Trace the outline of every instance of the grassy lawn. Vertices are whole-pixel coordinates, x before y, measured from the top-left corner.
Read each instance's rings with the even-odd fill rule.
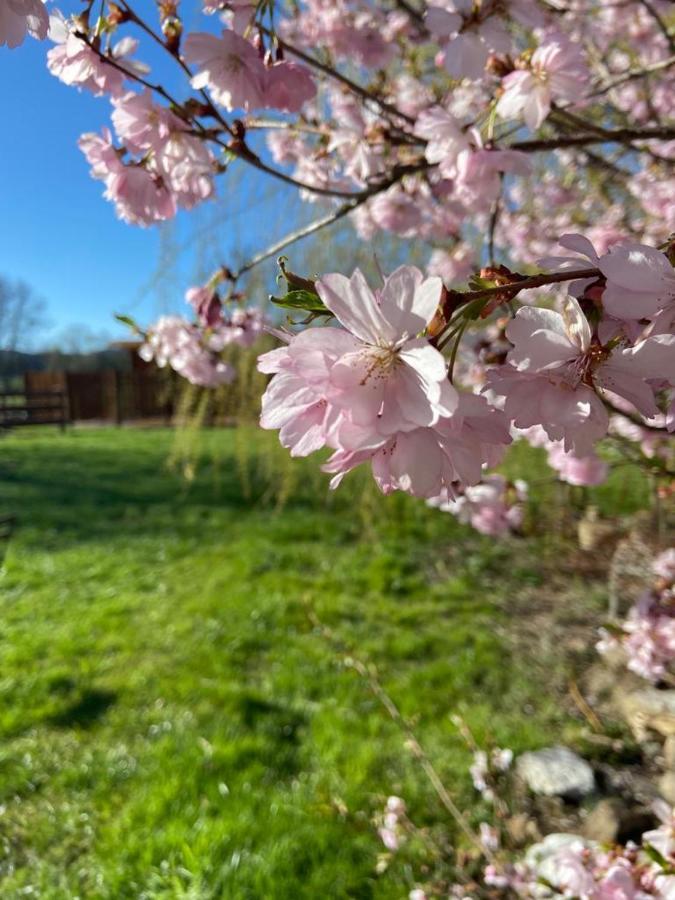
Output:
[[[449,717],[459,711],[481,740],[488,737],[517,751],[560,740],[574,741],[581,724],[507,640],[509,597],[546,582],[543,564],[558,552],[556,544],[541,536],[496,543],[407,497],[381,498],[358,475],[331,496],[315,462],[282,463],[273,436],[245,430],[210,432],[204,438],[204,458],[188,480],[166,464],[175,441],[170,431],[107,430],[22,432],[0,441],[0,510],[20,516],[0,580],[0,897],[64,898],[405,898],[413,882],[410,867],[397,863],[378,876],[374,866],[382,847],[370,820],[389,792],[405,796],[414,822],[444,822],[443,811],[390,718],[309,620],[311,609],[359,656],[377,664],[383,684],[406,715],[415,718],[415,731],[458,802],[482,818],[466,771],[470,757]],[[609,511],[642,503],[644,486],[624,476],[595,496]],[[534,497],[533,515],[541,515],[555,497],[542,489]],[[531,453],[527,463],[535,478],[543,473],[540,457]],[[579,582],[592,604],[602,599]]]

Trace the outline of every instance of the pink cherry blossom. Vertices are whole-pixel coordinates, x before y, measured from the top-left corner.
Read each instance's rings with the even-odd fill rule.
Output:
[[[440,276],[446,285],[451,285],[465,280],[469,274],[476,270],[475,253],[473,248],[467,245],[460,245],[449,252],[438,248],[432,252],[427,268],[428,274]]]
[[[543,42],[533,53],[528,70],[516,70],[505,77],[502,83],[504,91],[497,104],[497,113],[505,118],[514,118],[522,115],[529,128],[536,131],[548,115],[553,101],[576,101],[581,95],[588,77],[588,71],[580,46],[558,35]]]
[[[636,242],[626,242],[613,247],[596,263],[608,281],[603,296],[603,306],[609,314],[625,319],[651,318],[661,309],[675,303],[675,270],[663,252]]]
[[[309,70],[305,66],[289,61],[282,61],[276,63],[267,69],[264,94],[264,106],[295,113],[299,112],[304,104],[313,99],[316,94],[316,85]]]
[[[442,57],[442,63],[449,74],[456,78],[480,79],[483,75],[490,51],[508,52],[510,41],[508,35],[501,22],[494,16],[476,19],[473,15],[475,11],[471,0],[447,0],[441,5],[429,5],[425,22],[432,33],[446,43],[446,48]]]
[[[92,165],[91,174],[94,179],[106,181],[109,177],[123,169],[123,165],[118,152],[113,143],[109,129],[104,128],[101,135],[90,133],[83,134],[78,141],[78,145],[87,160]]]
[[[326,306],[354,339],[353,350],[343,355],[331,369],[332,401],[348,411],[354,425],[364,430],[351,447],[367,446],[377,435],[383,436],[435,424],[441,416],[450,416],[457,407],[457,394],[448,381],[445,359],[425,339],[419,337],[433,317],[439,304],[442,285],[440,279],[433,277],[425,280],[417,268],[402,266],[389,276],[380,290],[372,291],[358,269],[350,279],[338,274],[326,275],[317,281],[316,289]]]
[[[421,210],[413,197],[407,193],[398,185],[394,185],[387,190],[377,195],[369,202],[368,209],[373,221],[381,228],[402,236],[414,234],[422,220]]]
[[[460,522],[467,523],[483,535],[496,536],[517,530],[523,522],[523,502],[527,497],[527,487],[523,481],[511,486],[502,475],[494,474],[485,477],[481,483],[465,487],[456,497],[442,496],[426,501],[431,505],[456,516]]]
[[[427,141],[425,149],[425,157],[430,164],[440,164],[439,168],[442,174],[450,177],[454,175],[457,158],[461,151],[466,150],[470,145],[468,139],[462,130],[460,122],[447,110],[440,106],[435,106],[422,112],[418,117],[415,124],[415,134]]]
[[[342,355],[353,351],[355,344],[351,335],[341,329],[331,328],[312,328],[290,338],[288,346],[260,355],[257,366],[261,372],[274,374],[262,398],[261,428],[280,430],[279,438],[282,445],[290,450],[292,456],[306,456],[326,445],[343,413],[327,401],[331,391],[330,378],[331,368]]]
[[[146,361],[153,361],[161,368],[168,365],[181,375],[194,384],[206,387],[213,387],[231,382],[235,375],[234,369],[204,348],[200,342],[198,331],[181,318],[176,316],[162,316],[146,336],[146,340],[139,350],[139,355]]]
[[[215,288],[208,283],[207,285],[198,287],[192,287],[187,290],[185,296],[186,301],[192,306],[200,324],[206,327],[212,328],[222,322],[223,318],[222,305]]]
[[[216,170],[216,160],[208,146],[197,137],[181,129],[172,131],[164,142],[157,149],[155,159],[155,167],[177,202],[181,207],[189,209],[212,195],[214,191],[214,177]]]
[[[192,86],[197,89],[208,88],[216,101],[229,111],[239,108],[248,109],[263,107],[267,73],[257,50],[245,39],[231,30],[224,30],[220,38],[207,33],[189,33],[183,43],[183,56],[186,62],[197,67],[199,72],[191,79]]]
[[[572,485],[583,486],[593,486],[601,484],[605,481],[609,473],[609,465],[598,457],[594,452],[584,456],[577,456],[573,453],[565,451],[563,445],[554,441],[550,446],[548,452],[548,464],[557,471],[560,480]]]
[[[49,28],[49,18],[43,0],[6,0],[0,6],[0,47],[15,48],[22,44],[27,33],[40,40],[46,38]]]
[[[542,423],[553,440],[562,438],[554,421],[558,414],[558,424],[571,415],[579,414],[587,405],[590,415],[583,416],[575,436],[568,432],[565,436],[565,448],[583,456],[590,452],[591,443],[607,431],[608,418],[593,390],[601,388],[614,392],[630,402],[645,416],[652,417],[658,413],[649,379],[665,378],[669,381],[675,380],[675,335],[660,335],[646,338],[632,346],[609,350],[593,343],[591,329],[575,298],[570,297],[565,300],[563,314],[541,308],[521,307],[506,329],[506,336],[515,346],[506,359],[518,372],[535,377],[535,382],[529,381],[522,385],[521,398],[526,384],[536,391],[536,381],[543,390],[537,404],[542,420],[525,422],[520,414],[520,403],[515,423],[519,428]],[[506,377],[516,383],[512,397],[509,388],[501,379],[504,375],[503,370],[490,382],[492,389],[507,396],[506,409],[514,404],[517,381],[511,373]]]
[[[111,117],[116,134],[129,150],[142,153],[149,149],[156,149],[162,146],[172,131],[185,130],[188,126],[170,110],[155,103],[149,89],[142,93],[128,92],[121,96],[113,99],[113,111]]]
[[[118,216],[125,222],[145,226],[171,218],[176,214],[176,206],[174,198],[162,178],[140,165],[133,164],[124,166],[110,175],[106,180],[106,190],[104,196],[114,202]]]
[[[656,575],[670,583],[675,582],[675,548],[670,548],[657,556],[654,561],[652,566],[653,570]]]
[[[57,44],[47,54],[47,62],[50,72],[66,84],[86,89],[97,95],[108,94],[113,97],[121,96],[124,90],[125,75],[123,69],[131,73],[143,74],[148,71],[147,67],[126,58],[136,51],[139,42],[127,36],[113,46],[110,55],[118,66],[114,66],[102,59],[81,38],[76,35],[62,15],[58,11],[50,17],[49,38]]]

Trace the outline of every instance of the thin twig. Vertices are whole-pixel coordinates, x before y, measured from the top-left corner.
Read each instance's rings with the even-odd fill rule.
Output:
[[[582,695],[575,680],[571,679],[569,685],[569,691],[578,709],[596,732],[603,732],[602,724],[597,715]]]
[[[407,746],[423,768],[441,802],[464,834],[489,860],[493,861],[494,857],[489,849],[483,846],[478,837],[471,829],[462,813],[453,800],[428,756],[420,744],[411,727],[403,716],[393,700],[384,689],[379,680],[374,666],[368,666],[352,654],[330,629],[322,623],[314,611],[310,609],[308,613],[311,622],[320,631],[324,638],[340,652],[346,665],[354,669],[364,680],[373,694],[380,702],[394,722],[405,736]]]

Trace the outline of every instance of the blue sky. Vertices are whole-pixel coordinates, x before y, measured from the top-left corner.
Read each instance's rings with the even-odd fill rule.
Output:
[[[113,337],[126,337],[124,329],[113,321],[114,312],[130,313],[145,325],[160,313],[181,308],[185,289],[220,263],[256,248],[252,224],[263,221],[273,232],[257,243],[264,246],[288,228],[289,222],[273,223],[267,212],[270,198],[259,194],[257,183],[247,178],[230,200],[233,185],[225,178],[219,179],[220,206],[209,202],[195,213],[182,213],[165,230],[163,241],[158,227],[144,229],[117,221],[111,205],[102,198],[102,184],[89,177],[87,164],[77,146],[78,135],[109,123],[109,101],[68,87],[48,73],[44,56],[51,43],[28,40],[17,50],[0,49],[0,98],[5,119],[5,138],[0,144],[0,170],[3,176],[0,203],[0,274],[29,282],[47,303],[49,323],[33,344],[44,345],[70,325],[86,325],[91,331],[106,331]],[[155,278],[162,248],[171,262],[159,280]],[[284,190],[271,197],[277,207],[283,206]],[[141,58],[154,64],[145,47]]]

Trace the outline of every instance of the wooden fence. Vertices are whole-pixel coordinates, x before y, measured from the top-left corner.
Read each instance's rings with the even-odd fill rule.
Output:
[[[61,372],[29,372],[25,374],[24,395],[26,406],[35,401],[38,396],[42,397],[46,406],[50,397],[55,405],[59,397],[65,409],[64,420],[69,421],[103,421],[117,423],[142,419],[159,419],[170,420],[173,414],[176,382],[171,376],[156,370],[149,369],[124,372],[112,370],[73,373]]]
[[[67,395],[63,390],[27,391],[0,391],[0,428],[8,428],[39,424],[57,424],[63,429],[69,423],[68,402]]]

